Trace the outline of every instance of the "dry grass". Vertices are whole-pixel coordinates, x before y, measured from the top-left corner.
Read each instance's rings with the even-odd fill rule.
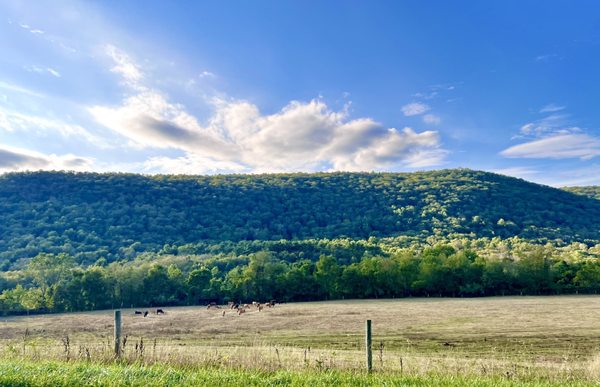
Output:
[[[535,375],[564,380],[597,379],[600,375],[600,296],[561,296],[557,297],[516,297],[469,299],[418,299],[347,301],[283,304],[258,312],[255,308],[240,316],[228,309],[209,309],[198,307],[164,308],[167,315],[134,316],[133,310],[123,309],[123,334],[128,336],[125,348],[125,358],[131,361],[162,362],[236,368],[285,369],[317,368],[322,369],[361,369],[364,359],[363,329],[366,318],[373,321],[374,364],[376,369],[417,374],[443,372],[456,374],[503,375],[507,377],[524,378]],[[5,357],[111,360],[112,310],[98,312],[7,318],[0,323],[0,349]],[[64,340],[69,336],[68,351]]]

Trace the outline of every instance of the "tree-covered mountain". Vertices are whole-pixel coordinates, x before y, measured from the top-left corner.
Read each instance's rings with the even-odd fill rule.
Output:
[[[111,261],[132,258],[142,251],[158,251],[168,245],[181,245],[205,241],[296,240],[311,238],[363,238],[405,235],[416,237],[463,234],[475,237],[516,236],[531,240],[553,240],[595,242],[600,238],[600,201],[572,193],[497,174],[461,169],[411,173],[337,173],[193,176],[145,176],[141,175],[51,172],[9,173],[0,176],[0,268],[6,268],[21,258],[29,258],[41,253],[67,253],[82,263],[92,263],[101,258]]]

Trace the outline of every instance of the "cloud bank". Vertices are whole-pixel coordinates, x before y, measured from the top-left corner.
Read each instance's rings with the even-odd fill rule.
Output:
[[[166,94],[146,85],[143,70],[125,53],[112,46],[106,46],[106,54],[114,63],[111,69],[128,89],[129,95],[117,106],[98,105],[89,107],[88,111],[96,122],[127,138],[131,146],[141,149],[173,149],[183,152],[179,157],[152,157],[143,164],[146,171],[166,173],[253,172],[304,171],[366,171],[394,168],[423,168],[442,164],[447,153],[441,146],[440,138],[436,131],[417,132],[410,128],[387,128],[370,118],[350,119],[347,107],[337,112],[319,98],[306,102],[292,101],[273,114],[262,114],[257,106],[247,101],[216,97],[211,101],[212,114],[208,120],[201,122],[182,105],[171,102]],[[404,107],[408,115],[421,114],[429,109],[425,104],[413,103]],[[433,116],[430,123],[439,123],[439,119]]]

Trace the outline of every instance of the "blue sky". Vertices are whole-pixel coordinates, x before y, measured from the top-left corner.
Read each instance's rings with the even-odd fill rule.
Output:
[[[304,1],[158,2],[0,1],[0,172],[45,169],[186,174],[335,171],[408,171],[462,167],[498,172],[554,186],[600,184],[600,2],[579,1]]]

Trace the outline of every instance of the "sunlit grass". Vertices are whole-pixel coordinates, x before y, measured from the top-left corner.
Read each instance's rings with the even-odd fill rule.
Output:
[[[374,385],[389,386],[564,386],[581,386],[594,385],[593,382],[581,380],[547,380],[534,376],[524,379],[517,379],[513,376],[457,375],[446,372],[432,372],[422,375],[410,375],[397,373],[383,372],[368,374],[356,371],[324,370],[320,371],[310,370],[295,371],[286,370],[266,371],[251,369],[225,369],[210,367],[176,367],[164,364],[157,365],[125,364],[70,363],[46,361],[40,362],[7,361],[3,359],[0,363],[0,384],[14,386],[68,386],[91,385],[166,386],[196,385],[227,386],[277,385],[296,386],[318,386],[333,385],[366,386]]]

